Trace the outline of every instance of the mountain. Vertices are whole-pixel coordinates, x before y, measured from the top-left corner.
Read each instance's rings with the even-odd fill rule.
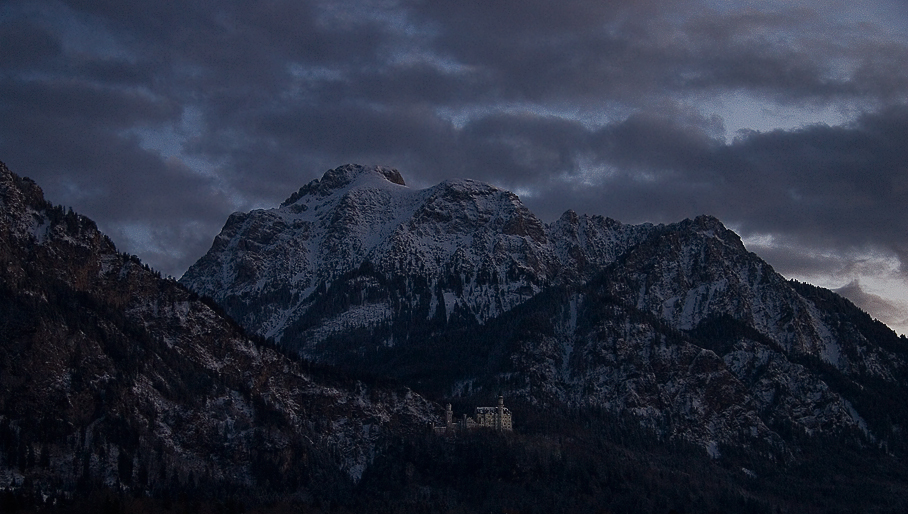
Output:
[[[417,322],[436,321],[444,324],[452,319],[487,320],[536,294],[556,268],[553,256],[546,252],[544,226],[510,193],[471,180],[451,181],[420,192],[407,188],[397,171],[349,165],[327,172],[323,178],[301,188],[278,208],[232,215],[207,254],[188,270],[181,281],[216,300],[246,326],[255,326],[257,332],[305,351],[304,346],[320,342],[354,318],[357,325],[382,324],[404,318]],[[338,294],[329,287],[349,287],[367,295],[373,290],[382,296],[350,298],[346,305],[324,306],[323,299]],[[368,270],[386,276],[407,277],[398,284],[376,284]],[[382,343],[394,345],[391,333]]]
[[[279,208],[232,214],[207,253],[185,273],[180,282],[220,303],[242,325],[306,356],[321,357],[323,343],[367,327],[375,343],[386,347],[441,331],[453,325],[480,325],[516,307],[552,284],[577,281],[614,259],[621,249],[641,239],[652,227],[632,227],[599,217],[576,217],[550,228],[533,215],[514,194],[473,180],[452,180],[424,190],[410,190],[396,169],[348,165],[331,170],[293,194]]]
[[[451,181],[418,192],[408,189],[399,173],[382,167],[343,166],[298,190],[280,208],[233,215],[209,253],[183,278],[197,293],[119,252],[89,219],[48,203],[37,185],[0,165],[0,512],[503,512],[902,512],[908,509],[905,341],[833,292],[781,278],[717,220],[706,216],[669,225],[631,225],[569,212],[550,225],[537,220],[513,194],[475,181]],[[513,414],[514,432],[478,430],[438,436],[426,426],[441,419],[443,410],[426,398],[450,402],[459,417],[495,400],[501,392]]]
[[[739,236],[708,215],[667,225],[628,225],[606,218],[568,212],[551,224],[542,223],[512,193],[472,180],[451,180],[423,190],[409,189],[397,170],[348,164],[327,172],[289,197],[280,207],[231,215],[207,254],[188,270],[180,282],[216,301],[246,328],[298,354],[349,369],[392,376],[435,398],[490,400],[499,391],[536,409],[598,409],[632,418],[658,436],[693,443],[715,458],[727,448],[746,448],[773,459],[788,460],[799,453],[805,442],[831,438],[868,447],[905,450],[904,428],[908,422],[908,342],[835,293],[785,279],[743,245]]]
[[[407,388],[384,381],[354,379],[329,368],[314,366],[283,354],[250,337],[214,304],[142,264],[136,257],[120,253],[88,218],[49,204],[37,184],[15,175],[0,163],[0,490],[45,502],[87,497],[90,491],[109,490],[137,497],[167,497],[188,492],[194,498],[233,498],[250,501],[281,495],[311,501],[335,501],[350,493],[375,458],[393,440],[423,434],[441,410]],[[13,511],[9,502],[0,501],[0,510]]]

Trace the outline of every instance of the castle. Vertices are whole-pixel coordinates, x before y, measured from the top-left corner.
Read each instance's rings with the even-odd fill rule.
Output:
[[[477,428],[489,428],[501,431],[512,431],[512,415],[509,409],[504,406],[504,401],[503,396],[499,396],[497,407],[476,407],[474,417],[468,417],[465,413],[460,420],[454,421],[452,407],[450,403],[446,405],[445,421],[445,425],[440,427],[433,427],[435,434],[450,434],[456,431],[470,430]]]

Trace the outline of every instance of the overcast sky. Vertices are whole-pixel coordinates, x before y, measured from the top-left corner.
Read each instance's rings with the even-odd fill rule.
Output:
[[[349,162],[395,166],[412,187],[426,187],[450,177],[476,178],[515,191],[543,221],[552,221],[568,208],[632,223],[668,223],[705,213],[717,216],[780,273],[839,291],[903,334],[908,327],[908,0],[843,1],[525,0],[226,1],[106,0],[0,0],[0,158],[16,173],[34,178],[52,201],[91,216],[119,247],[177,278],[205,252],[231,211],[273,206],[328,169]]]

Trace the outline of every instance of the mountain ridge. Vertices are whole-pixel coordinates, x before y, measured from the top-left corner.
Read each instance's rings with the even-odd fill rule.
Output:
[[[359,370],[375,369],[438,397],[468,395],[499,389],[534,404],[596,407],[635,413],[643,425],[656,429],[675,419],[666,435],[697,442],[707,449],[716,444],[745,444],[749,437],[789,452],[791,444],[779,435],[781,423],[806,433],[847,431],[870,441],[898,440],[898,427],[871,428],[854,405],[854,391],[875,380],[903,389],[908,383],[905,339],[854,320],[860,310],[840,299],[838,314],[828,312],[818,294],[806,294],[745,247],[740,237],[714,217],[705,215],[666,225],[626,225],[611,219],[568,211],[549,225],[541,222],[510,192],[471,180],[452,180],[417,192],[387,179],[388,168],[345,165],[304,186],[279,208],[249,213],[241,225],[229,220],[210,251],[180,279],[201,293],[210,294],[246,327],[308,357]],[[295,253],[309,259],[304,287],[295,287],[273,262]],[[234,272],[231,265],[254,258],[248,277]],[[564,288],[550,300],[533,301],[553,289]],[[863,402],[860,407],[877,419],[881,412]],[[222,280],[215,289],[205,281],[214,276]],[[305,218],[304,229],[286,220]],[[523,332],[521,325],[536,326],[536,332]],[[499,324],[522,335],[501,332]]]
[[[88,512],[257,511],[365,512],[488,511],[747,512],[893,512],[908,507],[906,342],[837,294],[780,277],[713,217],[659,226],[635,226],[570,212],[542,229],[514,195],[474,181],[453,181],[389,203],[380,190],[402,191],[385,173],[365,178],[379,186],[368,191],[303,194],[281,212],[235,214],[216,243],[209,263],[231,265],[225,276],[257,285],[260,271],[287,271],[287,260],[266,258],[289,241],[306,250],[346,251],[348,240],[393,239],[396,245],[350,246],[364,259],[354,263],[342,256],[296,255],[330,267],[307,276],[279,275],[289,283],[306,283],[312,294],[301,303],[299,291],[251,287],[233,299],[266,306],[277,300],[308,309],[285,330],[305,337],[323,331],[305,350],[343,370],[286,356],[301,349],[248,336],[226,313],[231,295],[222,296],[220,306],[118,251],[89,219],[46,202],[38,186],[0,166],[0,510]],[[441,421],[441,408],[427,398],[452,402],[458,413],[492,402],[502,393],[514,416],[514,433],[477,431],[444,438],[433,435],[427,425]],[[396,222],[392,231],[342,224],[382,219]],[[296,238],[300,229],[319,237]]]

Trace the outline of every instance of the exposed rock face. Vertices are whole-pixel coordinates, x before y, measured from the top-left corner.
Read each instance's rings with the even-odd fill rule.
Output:
[[[547,404],[585,405],[635,413],[643,423],[665,434],[701,442],[707,449],[714,443],[782,449],[793,434],[839,437],[843,440],[864,440],[874,444],[905,444],[899,426],[907,421],[904,408],[891,409],[887,396],[904,396],[908,382],[908,343],[833,292],[785,280],[757,256],[746,251],[738,237],[713,218],[704,217],[651,229],[587,282],[548,290],[489,328],[503,355],[498,372],[471,384],[489,388],[505,382],[514,393]]]
[[[566,213],[552,224],[543,224],[511,193],[471,180],[448,181],[425,190],[409,190],[394,170],[348,164],[303,187],[278,208],[232,215],[209,252],[186,272],[181,282],[217,301],[244,326],[308,357],[400,378],[409,384],[448,395],[490,394],[500,389],[534,404],[600,408],[635,415],[641,423],[664,435],[696,442],[717,456],[721,443],[785,454],[791,448],[793,434],[832,436],[878,445],[899,444],[908,414],[882,399],[891,394],[903,399],[908,382],[906,342],[834,293],[785,280],[760,258],[746,250],[737,235],[708,215],[669,225],[627,225],[605,218]]]
[[[313,346],[338,332],[337,327],[412,324],[437,321],[444,325],[453,319],[481,323],[536,295],[558,272],[560,264],[547,244],[546,228],[512,193],[470,180],[449,181],[418,192],[405,187],[397,171],[350,165],[327,172],[324,177],[303,187],[278,208],[232,215],[209,252],[186,272],[181,281],[202,294],[213,297],[246,327],[309,355],[314,355]],[[342,306],[327,306],[321,304],[329,288],[345,290]],[[376,285],[373,275],[402,278],[401,283]],[[393,345],[391,330],[384,342]]]
[[[0,163],[0,489],[26,485],[50,495],[100,485],[131,491],[228,490],[235,495],[261,496],[276,492],[304,495],[355,483],[388,438],[420,433],[441,411],[406,388],[372,385],[304,364],[254,342],[218,308],[174,281],[165,280],[134,257],[119,253],[91,220],[47,203],[35,183],[18,177]]]
[[[305,354],[315,355],[314,346],[340,331],[339,326],[383,325],[389,327],[385,343],[390,345],[401,324],[443,326],[453,321],[482,324],[527,300],[550,284],[584,278],[615,258],[620,249],[643,236],[651,227],[629,227],[601,217],[580,217],[570,212],[551,228],[540,222],[513,193],[471,180],[451,180],[425,190],[410,190],[394,169],[349,165],[327,172],[324,177],[301,188],[278,208],[231,215],[209,252],[186,272],[181,281],[200,293],[212,297],[245,326]],[[326,309],[319,303],[331,287],[356,292],[360,299],[347,294],[342,309]],[[404,278],[403,283],[374,285],[373,274],[392,280]]]

